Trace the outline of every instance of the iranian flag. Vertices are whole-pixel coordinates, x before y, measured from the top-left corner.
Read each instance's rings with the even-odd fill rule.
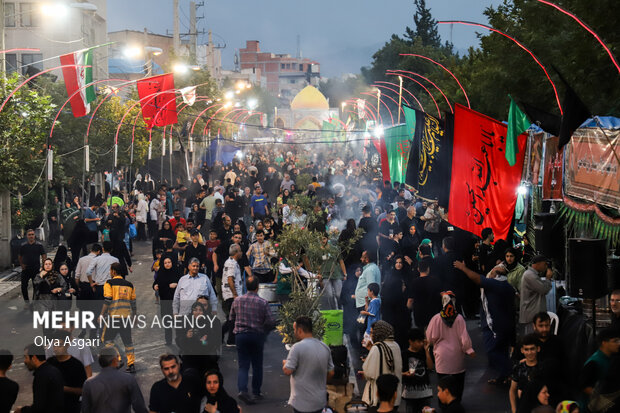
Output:
[[[92,73],[92,62],[93,58],[92,49],[68,54],[60,56],[60,61],[62,66],[77,65],[73,67],[66,67],[62,68],[65,85],[67,93],[70,98],[70,103],[74,117],[82,117],[89,113],[90,109],[90,104],[96,97],[94,86],[92,85],[85,87],[93,82]]]

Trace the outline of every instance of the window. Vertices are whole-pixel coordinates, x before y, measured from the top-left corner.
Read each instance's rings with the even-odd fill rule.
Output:
[[[12,73],[16,71],[17,69],[17,55],[15,54],[5,54],[5,60],[6,72],[8,73]]]
[[[15,27],[15,18],[16,12],[15,7],[15,3],[5,3],[4,6],[4,11],[5,27]]]
[[[304,70],[303,65],[304,64],[299,64],[299,70],[300,72]]]
[[[296,80],[294,79],[290,79],[289,82],[291,84],[295,84],[296,82]]]
[[[21,11],[21,25],[25,27],[34,27],[38,26],[36,5],[33,3],[20,3]]]
[[[287,63],[286,65],[286,69],[290,69],[291,67],[290,63]]]
[[[281,69],[285,69],[285,65],[283,62],[281,65]]]
[[[22,58],[21,62],[23,67],[22,68],[22,74],[26,74],[29,65],[39,70],[43,70],[43,62],[41,62],[43,55],[39,53],[34,53],[32,54],[22,54]]]

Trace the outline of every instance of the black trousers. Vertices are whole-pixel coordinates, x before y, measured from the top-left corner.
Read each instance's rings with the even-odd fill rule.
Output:
[[[146,232],[146,223],[138,222],[137,223],[137,240],[140,241],[144,241],[147,239]]]
[[[27,268],[21,271],[21,285],[22,295],[26,303],[30,302],[29,301],[28,289],[29,281],[34,279],[39,271],[38,269],[34,268]],[[34,286],[34,280],[33,283],[33,300],[35,295]]]
[[[226,316],[226,320],[222,327],[222,339],[223,341],[224,333],[228,332],[227,344],[235,344],[235,336],[233,332],[234,324],[230,319],[230,312],[234,298],[229,298],[222,303],[222,307],[224,312]]]

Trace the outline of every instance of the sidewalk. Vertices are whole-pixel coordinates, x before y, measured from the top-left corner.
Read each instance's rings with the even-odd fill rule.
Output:
[[[13,267],[15,268],[5,270],[0,273],[0,297],[10,292],[21,285],[21,272],[22,270],[20,266]],[[53,259],[54,259],[56,251],[55,249],[47,252],[47,257]],[[48,250],[48,248],[45,249]]]

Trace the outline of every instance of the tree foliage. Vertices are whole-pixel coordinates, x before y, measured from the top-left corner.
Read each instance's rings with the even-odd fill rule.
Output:
[[[425,0],[414,0],[414,4],[416,7],[416,11],[413,17],[415,25],[415,31],[407,26],[405,30],[405,37],[413,43],[418,38],[421,40],[423,45],[428,46],[440,47],[441,41],[437,27],[437,22],[433,18],[430,11],[426,6]]]
[[[45,149],[46,137],[54,112],[54,107],[50,96],[28,86],[24,86],[16,92],[6,105],[0,115],[0,189],[6,190],[27,192],[32,188],[39,177],[44,178],[41,174],[45,161]],[[16,88],[21,81],[15,73],[8,77],[0,80],[4,92],[0,92],[3,101],[9,92]]]
[[[422,1],[416,1],[417,10],[414,19],[416,30],[405,28],[404,39],[395,34],[373,57],[372,65],[361,70],[369,83],[379,80],[394,81],[394,76],[385,75],[387,69],[398,69],[411,71],[427,77],[441,88],[450,101],[466,104],[465,96],[454,79],[441,68],[420,58],[399,56],[400,52],[419,54],[437,61],[453,72],[460,81],[466,91],[473,109],[499,119],[507,119],[508,94],[548,111],[560,115],[553,89],[544,72],[528,53],[504,36],[477,28],[480,44],[479,48],[470,48],[465,56],[459,56],[450,45],[424,40],[424,36],[432,36],[437,25],[430,14],[419,10],[425,7]],[[556,86],[561,102],[565,88],[555,69],[562,75],[594,114],[620,116],[620,77],[605,51],[595,38],[569,17],[552,8],[532,0],[505,0],[500,6],[487,8],[484,13],[488,20],[487,24],[515,38],[532,51],[546,68]],[[588,24],[607,44],[617,57],[620,53],[620,35],[617,28],[620,5],[612,0],[600,0],[595,8],[583,0],[559,0],[554,2],[570,11]],[[416,83],[405,78],[403,86],[419,98],[427,112],[436,114],[433,103],[427,93]],[[441,110],[450,110],[444,98],[430,83],[412,75],[431,91]],[[459,30],[475,30],[464,26]],[[421,27],[426,34],[420,36]]]

